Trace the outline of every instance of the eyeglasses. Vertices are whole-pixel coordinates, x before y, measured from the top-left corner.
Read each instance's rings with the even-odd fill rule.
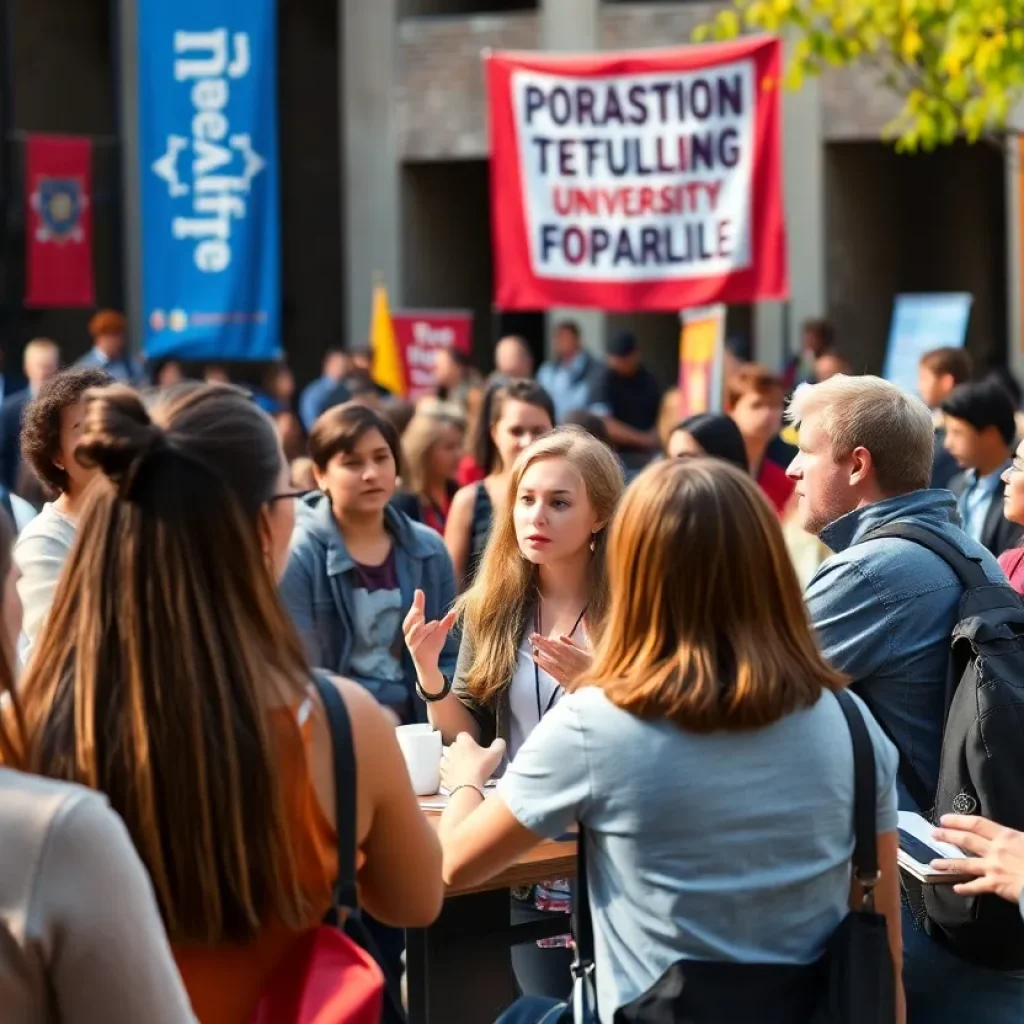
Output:
[[[306,490],[296,490],[273,495],[268,499],[269,503],[273,503],[286,500],[301,500],[313,492]]]

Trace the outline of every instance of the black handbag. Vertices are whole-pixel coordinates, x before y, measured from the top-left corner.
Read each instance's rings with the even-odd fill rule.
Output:
[[[791,965],[684,960],[672,965],[646,993],[615,1011],[614,1024],[856,1024],[894,1024],[896,1018],[894,973],[885,918],[874,911],[874,888],[879,878],[876,827],[876,782],[874,750],[860,710],[849,694],[837,693],[852,739],[855,779],[853,876],[862,884],[864,896],[860,909],[849,912],[831,937],[824,956],[812,965]],[[581,831],[578,856],[579,878],[574,928],[577,944],[574,1004],[587,1006],[587,984],[592,994],[594,972],[592,925],[586,881],[584,844]],[[568,1016],[569,1006],[561,1017],[561,1024],[592,1024],[598,1017]]]

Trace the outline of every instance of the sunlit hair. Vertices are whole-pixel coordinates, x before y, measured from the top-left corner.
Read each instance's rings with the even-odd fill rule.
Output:
[[[608,523],[623,491],[623,475],[620,463],[608,446],[577,426],[565,426],[552,431],[535,441],[518,456],[513,468],[502,518],[495,521],[474,585],[458,600],[458,611],[464,618],[464,629],[471,638],[475,656],[466,678],[467,689],[478,701],[491,701],[511,680],[528,614],[538,597],[538,567],[524,558],[519,548],[514,525],[514,512],[520,483],[529,466],[547,459],[563,459],[579,473],[599,525]],[[606,529],[599,530],[590,564],[586,625],[592,636],[605,619],[609,593],[605,570]]]
[[[849,457],[856,448],[864,448],[870,453],[877,483],[883,494],[894,496],[930,487],[934,451],[934,426],[931,414],[923,402],[884,379],[869,375],[851,376],[839,374],[821,383],[798,388],[787,411],[787,419],[792,423],[801,423],[812,416],[830,444],[833,459],[838,462]]]
[[[24,751],[24,725],[21,706],[15,687],[14,667],[17,656],[3,628],[0,638],[0,763],[13,766],[22,762]],[[5,591],[11,567],[15,532],[14,525],[6,511],[0,508],[0,607],[4,605]]]
[[[401,440],[405,473],[403,479],[407,489],[414,494],[424,496],[426,487],[426,469],[432,449],[442,440],[446,430],[453,427],[461,433],[465,432],[465,423],[464,419],[443,413],[420,412],[414,416]]]
[[[768,725],[792,711],[815,704],[823,689],[840,689],[845,680],[825,663],[817,650],[799,584],[777,518],[750,476],[720,460],[701,459],[665,460],[646,470],[629,486],[609,530],[608,583],[611,599],[590,670],[578,685],[600,685],[614,704],[644,719],[668,719],[681,728],[697,732],[749,729]]]
[[[276,759],[267,724],[268,704],[296,703],[305,695],[308,675],[300,644],[263,556],[260,534],[267,504],[276,493],[282,460],[272,421],[241,392],[227,385],[182,384],[154,394],[148,412],[140,395],[121,385],[90,393],[77,458],[102,472],[91,489],[46,628],[21,686],[28,738],[28,770],[104,792],[126,824],[151,878],[171,941],[207,944],[250,941],[271,918],[298,928],[309,924],[290,845]]]

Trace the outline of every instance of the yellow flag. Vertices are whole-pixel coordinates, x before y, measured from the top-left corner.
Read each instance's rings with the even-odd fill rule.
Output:
[[[382,284],[377,284],[374,288],[371,320],[370,343],[373,356],[373,378],[376,383],[386,388],[395,395],[404,396],[406,392],[402,360],[390,313],[386,287]]]

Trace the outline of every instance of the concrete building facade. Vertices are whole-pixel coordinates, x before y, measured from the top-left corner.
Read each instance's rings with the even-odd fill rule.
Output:
[[[350,337],[362,337],[367,328],[373,273],[384,272],[396,305],[472,308],[477,318],[476,347],[481,365],[487,366],[489,343],[504,330],[520,330],[541,353],[551,318],[570,313],[582,322],[590,346],[599,351],[607,331],[626,326],[636,331],[651,364],[666,378],[675,372],[676,317],[669,315],[608,316],[559,310],[509,317],[491,309],[491,244],[488,209],[486,114],[481,59],[484,50],[615,50],[683,44],[721,5],[707,2],[640,2],[625,0],[344,0],[342,100],[346,173],[342,206],[346,213],[344,315]],[[1004,361],[1021,370],[1018,238],[1019,172],[994,146],[961,144],[933,154],[901,157],[880,140],[899,103],[868,70],[829,74],[784,97],[785,196],[791,279],[791,301],[730,309],[729,331],[751,341],[757,358],[776,366],[798,345],[799,325],[807,317],[828,316],[836,325],[839,347],[858,369],[878,372],[882,364],[893,297],[905,291],[967,290],[975,295],[968,345],[981,363]]]

